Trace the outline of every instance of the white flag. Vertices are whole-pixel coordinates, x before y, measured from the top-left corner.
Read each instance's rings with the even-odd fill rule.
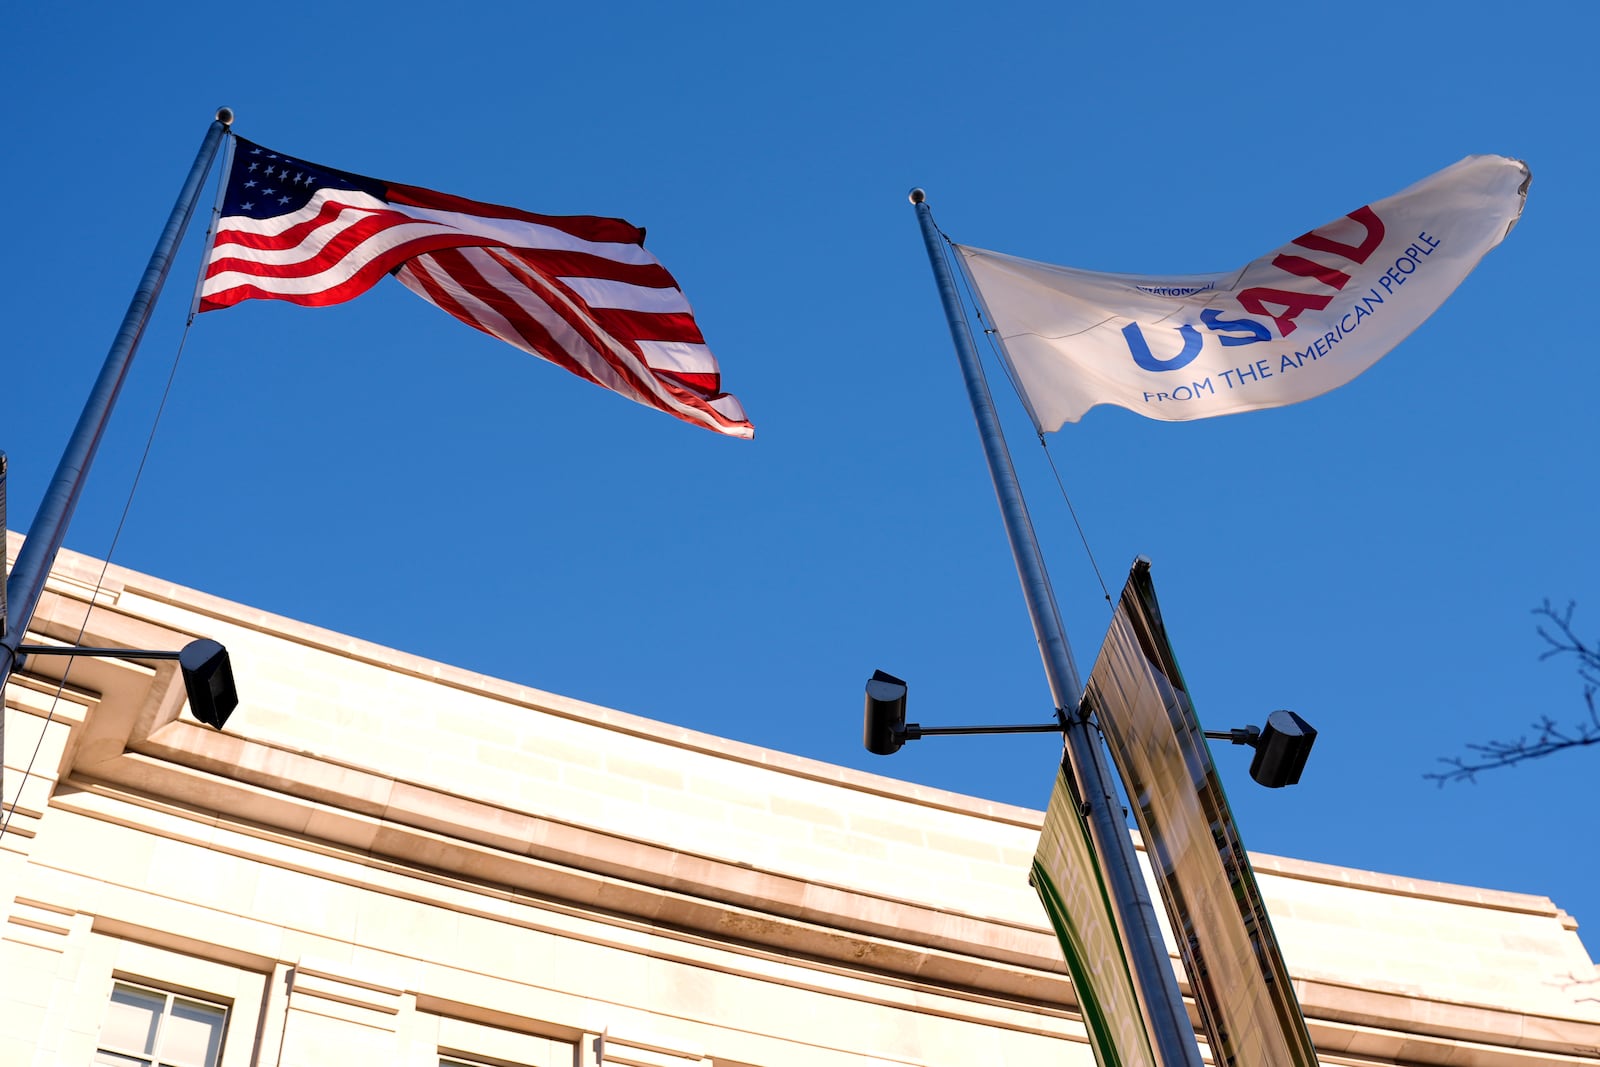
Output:
[[[1053,431],[1099,404],[1117,405],[1161,421],[1180,421],[1291,404],[1329,391],[1362,373],[1421,324],[1509,231],[1521,214],[1531,174],[1523,162],[1496,156],[1472,156],[1390,197],[1315,229],[1236,271],[1202,275],[1150,276],[1098,273],[1041,263],[960,245],[958,249],[1039,431]]]

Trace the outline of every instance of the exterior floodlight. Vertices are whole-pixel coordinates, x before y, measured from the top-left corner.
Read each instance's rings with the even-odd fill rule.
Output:
[[[1254,743],[1255,754],[1250,767],[1251,778],[1270,789],[1298,783],[1317,734],[1316,730],[1293,711],[1279,710],[1269,714],[1265,726]]]
[[[227,650],[219,643],[210,639],[196,639],[181,650],[178,657],[192,714],[202,723],[220,730],[239,702]]]
[[[880,670],[876,670],[865,686],[865,699],[863,741],[866,748],[874,754],[889,755],[899,750],[904,742],[907,693],[907,683]]]
[[[1277,710],[1268,715],[1265,727],[1248,726],[1224,732],[1205,732],[1207,738],[1228,740],[1237,745],[1249,745],[1256,750],[1250,768],[1251,777],[1259,784],[1269,788],[1277,788],[1298,783],[1318,732],[1296,713],[1288,710]]]
[[[918,740],[926,736],[953,735],[1061,732],[1063,726],[1058,722],[1018,725],[987,725],[940,727],[924,727],[915,723],[906,724],[907,683],[878,669],[866,684],[863,738],[864,746],[874,754],[889,755],[898,751],[906,741]]]
[[[105,647],[19,645],[17,651],[24,655],[56,655],[113,658],[132,660],[178,660],[192,714],[203,724],[220,729],[239,703],[228,652],[220,643],[210,639],[196,639],[179,651],[139,650]]]

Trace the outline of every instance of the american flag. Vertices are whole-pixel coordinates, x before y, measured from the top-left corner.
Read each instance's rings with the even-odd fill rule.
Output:
[[[619,219],[590,216],[547,216],[356,175],[285,155],[238,138],[201,290],[200,311],[217,310],[250,299],[277,299],[314,307],[352,300],[391,272],[409,289],[467,324],[637,401],[725,435],[750,438],[754,431],[737,399],[721,390],[719,369],[674,278],[643,246],[644,230]]]

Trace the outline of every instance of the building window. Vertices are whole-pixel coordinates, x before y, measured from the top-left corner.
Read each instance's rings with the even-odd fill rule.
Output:
[[[504,1028],[433,1011],[434,1004],[419,996],[421,1006],[413,1022],[412,1033],[413,1041],[424,1042],[436,1049],[437,1058],[426,1061],[439,1067],[577,1067],[581,1062],[576,1041]],[[450,1005],[458,1010],[462,1005]]]
[[[164,991],[118,982],[114,986],[94,1062],[97,1067],[217,1067],[227,1018],[226,1007]]]

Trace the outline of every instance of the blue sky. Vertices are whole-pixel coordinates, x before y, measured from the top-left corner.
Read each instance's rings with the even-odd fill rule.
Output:
[[[927,725],[1045,721],[1050,701],[907,192],[922,185],[944,231],[962,242],[1094,270],[1185,273],[1229,269],[1474,152],[1523,157],[1535,175],[1523,221],[1429,322],[1361,379],[1289,409],[1170,425],[1104,407],[1049,438],[1051,452],[1113,594],[1135,554],[1149,555],[1177,653],[1206,726],[1228,729],[1289,706],[1322,731],[1302,785],[1268,792],[1249,781],[1245,749],[1215,751],[1246,843],[1256,851],[1553,897],[1600,947],[1600,870],[1590,813],[1600,751],[1577,752],[1441,790],[1422,776],[1469,742],[1519,734],[1537,716],[1578,716],[1582,690],[1568,665],[1540,662],[1533,607],[1575,598],[1580,633],[1600,634],[1592,398],[1600,389],[1584,263],[1596,240],[1590,42],[1600,19],[1587,5],[1229,5],[893,4],[475,5],[457,16],[405,3],[320,6],[316,18],[177,3],[146,11],[43,4],[11,14],[0,68],[12,106],[2,190],[13,209],[4,433],[12,527],[26,528],[215,107],[232,106],[242,136],[347,170],[549,213],[617,214],[649,228],[649,246],[680,281],[758,436],[724,440],[604,392],[457,324],[392,282],[335,309],[251,302],[196,322],[114,561],[208,592],[474,670],[719,735],[1033,808],[1046,803],[1060,746],[1051,736],[925,739],[884,760],[860,747],[861,684],[879,666],[910,680],[912,720]],[[200,251],[192,232],[132,374],[67,545],[105,555],[179,342]],[[1023,410],[991,366],[992,380],[1081,668],[1091,665],[1110,611]],[[249,731],[249,697],[230,728]]]

